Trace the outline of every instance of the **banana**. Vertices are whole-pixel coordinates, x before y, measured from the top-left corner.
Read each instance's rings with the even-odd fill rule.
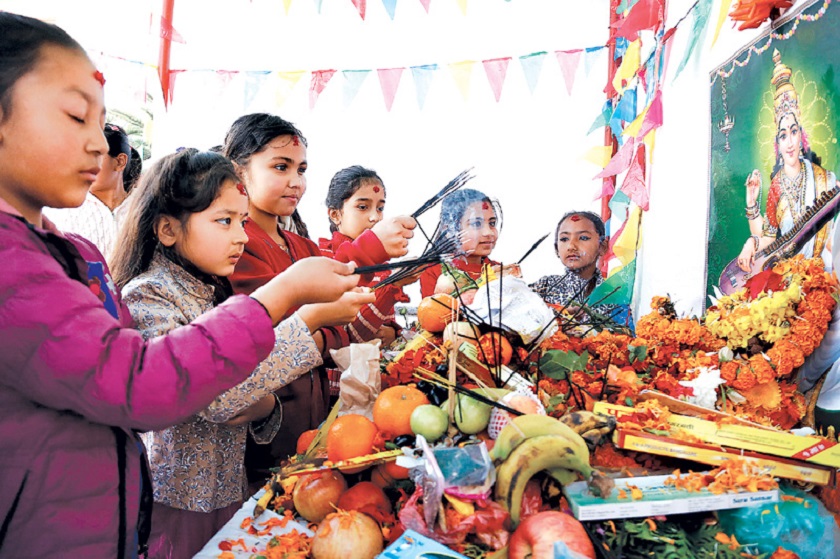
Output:
[[[274,496],[274,492],[270,483],[266,488],[265,492],[260,498],[255,506],[253,514],[253,518],[256,518],[262,514],[266,509]]]
[[[527,414],[513,418],[509,424],[505,426],[499,434],[490,453],[491,459],[501,461],[505,460],[515,448],[525,440],[535,436],[544,435],[559,435],[571,439],[580,437],[573,429],[553,417],[533,414]]]
[[[593,430],[597,430],[602,434],[607,434],[615,428],[616,422],[615,417],[584,410],[578,410],[573,412],[567,413],[560,417],[559,420],[570,427],[577,433],[581,435]]]
[[[612,487],[612,480],[605,477],[591,467],[589,463],[589,453],[585,443],[580,436],[575,434],[574,439],[559,435],[540,435],[528,438],[514,449],[503,463],[497,467],[497,477],[495,489],[496,500],[510,513],[512,526],[518,526],[523,494],[527,483],[531,477],[541,470],[563,468],[580,472],[587,481],[593,493],[608,497]]]

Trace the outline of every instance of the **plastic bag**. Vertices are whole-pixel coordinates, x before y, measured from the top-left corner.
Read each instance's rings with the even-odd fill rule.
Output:
[[[525,344],[530,344],[539,338],[541,340],[550,337],[558,327],[553,313],[540,296],[530,289],[523,279],[504,275],[502,279],[496,279],[487,283],[479,288],[473,301],[468,307],[485,323],[492,326],[500,325],[504,330],[516,333],[520,336]]]
[[[339,416],[350,413],[362,415],[372,420],[372,412],[374,401],[381,391],[380,356],[380,340],[376,339],[369,342],[359,344],[354,343],[349,346],[337,350],[331,349],[330,353],[334,361],[341,371],[340,382],[340,399]]]
[[[721,527],[725,533],[734,535],[739,542],[754,545],[758,552],[771,554],[780,546],[797,554],[802,559],[827,559],[840,557],[840,533],[833,516],[817,498],[800,490],[788,487],[781,487],[781,492],[783,500],[777,503],[756,507],[749,507],[720,511],[719,516]]]

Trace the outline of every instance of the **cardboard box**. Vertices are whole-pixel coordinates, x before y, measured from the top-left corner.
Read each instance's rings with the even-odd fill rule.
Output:
[[[679,458],[716,466],[720,465],[726,460],[734,458],[743,458],[767,469],[768,473],[776,477],[790,479],[822,485],[834,484],[835,469],[828,467],[780,457],[699,443],[691,443],[677,439],[640,432],[620,429],[613,434],[614,442],[618,448],[657,455]]]
[[[565,486],[563,490],[574,516],[580,521],[657,516],[736,508],[779,502],[779,489],[765,491],[715,494],[705,489],[696,493],[664,484],[670,475],[650,476],[615,479],[616,490],[606,499],[592,495],[588,489],[586,482],[575,482]],[[642,498],[634,501],[630,496],[629,486],[634,486],[642,491]],[[628,498],[620,499],[617,492],[623,488],[628,494]]]
[[[439,543],[414,531],[409,529],[404,532],[400,537],[385,549],[382,553],[377,556],[378,559],[413,559],[417,558],[430,559],[467,559],[466,557]]]
[[[788,432],[747,426],[742,424],[722,424],[691,416],[672,414],[669,419],[670,424],[708,443],[773,455],[840,469],[840,444],[815,436],[798,436]],[[622,414],[635,413],[634,408],[601,402],[597,402],[593,411],[616,416],[620,423]]]

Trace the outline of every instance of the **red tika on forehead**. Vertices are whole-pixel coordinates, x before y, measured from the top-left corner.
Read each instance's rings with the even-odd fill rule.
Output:
[[[243,183],[237,183],[236,187],[240,194],[247,197],[247,192],[245,187]]]
[[[581,217],[578,215],[574,215],[570,216],[570,218],[571,221],[576,222],[581,220]]]
[[[373,192],[375,193],[379,193],[380,191],[380,187],[378,186],[373,186]]]
[[[106,81],[103,74],[99,71],[98,70],[94,72],[93,77],[104,87]]]
[[[299,146],[300,144],[299,139],[297,135],[293,135],[292,138],[292,142],[294,146]]]
[[[483,202],[482,205],[482,209],[486,210],[490,209],[490,206],[488,202]]]

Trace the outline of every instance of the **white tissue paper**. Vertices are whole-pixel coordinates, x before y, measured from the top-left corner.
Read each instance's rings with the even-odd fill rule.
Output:
[[[376,339],[369,342],[359,344],[354,343],[349,346],[335,350],[330,349],[330,354],[341,372],[340,381],[339,410],[338,414],[342,415],[351,413],[363,415],[372,420],[372,411],[374,402],[381,390],[380,361],[380,340]]]
[[[530,344],[539,337],[539,342],[551,336],[558,327],[553,311],[549,308],[540,296],[530,289],[526,282],[519,278],[511,276],[503,276],[502,280],[496,279],[491,281],[479,288],[472,303],[468,307],[477,317],[490,326],[499,326],[506,331],[517,333],[525,344]]]

